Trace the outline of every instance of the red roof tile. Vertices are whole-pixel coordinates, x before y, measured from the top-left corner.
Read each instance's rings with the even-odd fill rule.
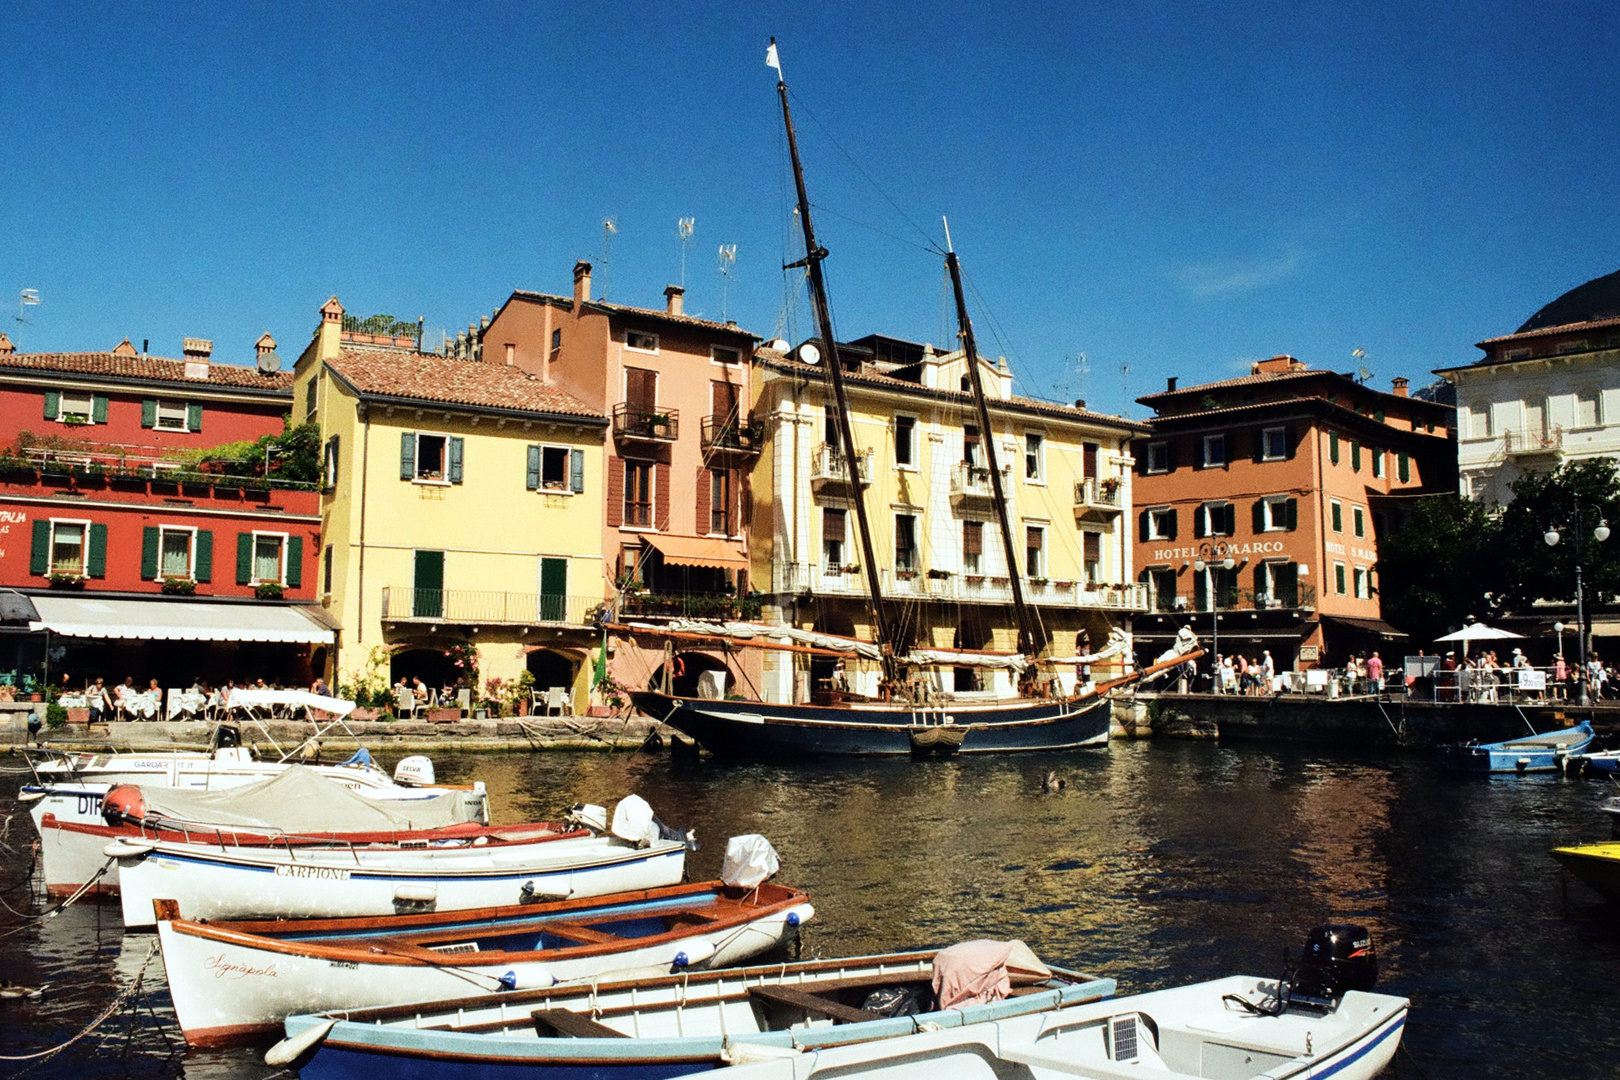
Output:
[[[344,348],[338,358],[327,361],[327,366],[362,395],[403,398],[435,403],[584,418],[604,422],[604,415],[558,388],[515,367],[406,351]]]
[[[0,354],[0,371],[23,371],[71,376],[75,375],[140,381],[288,393],[294,377],[289,370],[261,376],[257,368],[209,361],[207,378],[187,378],[186,373],[187,361],[109,352],[77,353]]]
[[[634,307],[597,300],[586,302],[585,307],[606,313],[648,319],[720,332],[753,340],[759,340],[759,336],[741,328],[733,322],[718,322],[684,314],[674,315],[664,310]],[[569,308],[573,306],[573,298],[524,290],[514,290],[513,297]]]

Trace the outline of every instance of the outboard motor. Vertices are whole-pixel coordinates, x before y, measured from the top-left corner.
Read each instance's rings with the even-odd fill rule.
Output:
[[[395,782],[405,786],[431,786],[435,784],[435,772],[431,759],[420,754],[403,758],[396,766],[393,776]]]
[[[1347,990],[1371,991],[1377,980],[1376,952],[1370,931],[1363,926],[1350,924],[1328,924],[1315,927],[1308,934],[1301,965],[1292,982],[1294,995],[1315,999],[1337,999]]]
[[[140,825],[146,819],[146,809],[140,788],[136,785],[119,785],[110,789],[102,801],[101,811],[103,819],[110,825],[115,827],[125,823]]]

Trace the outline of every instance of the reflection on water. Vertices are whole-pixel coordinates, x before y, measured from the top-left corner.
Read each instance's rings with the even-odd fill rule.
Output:
[[[811,889],[818,914],[805,933],[807,951],[824,956],[932,944],[978,936],[1023,937],[1050,961],[1116,977],[1124,993],[1241,971],[1269,974],[1280,970],[1284,945],[1297,952],[1311,924],[1346,919],[1368,924],[1377,936],[1384,988],[1415,999],[1408,1035],[1413,1075],[1440,1077],[1609,1076],[1620,1044],[1620,1012],[1610,978],[1620,953],[1616,911],[1572,883],[1566,895],[1547,849],[1555,843],[1603,836],[1596,784],[1548,777],[1485,781],[1444,776],[1419,757],[1326,757],[1298,751],[1167,742],[1115,745],[1109,751],[931,762],[883,761],[788,766],[723,764],[658,754],[566,753],[440,756],[435,763],[443,780],[484,779],[499,823],[557,816],[577,800],[610,805],[626,792],[639,792],[670,823],[695,828],[704,848],[689,860],[694,879],[717,874],[727,836],[761,831],[782,853],[782,880]],[[0,1055],[49,1046],[79,1030],[134,978],[151,938],[118,932],[116,906],[85,904],[11,939],[0,953],[0,977],[52,985],[44,1003],[8,1003],[0,1014]],[[147,1016],[126,1046],[127,1017],[120,1014],[92,1038],[27,1074],[45,1077],[120,1074],[172,1077],[162,1033]],[[192,1052],[183,1062],[187,1076],[242,1080],[269,1076],[254,1050]],[[168,1019],[160,966],[153,963],[151,1009]],[[1065,791],[1043,795],[1038,781],[1050,769],[1068,781]],[[1,882],[26,868],[12,859]]]

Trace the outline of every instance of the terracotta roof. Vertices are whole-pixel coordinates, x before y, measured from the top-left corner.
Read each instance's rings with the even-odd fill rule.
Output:
[[[1610,317],[1579,322],[1528,329],[1522,329],[1512,334],[1489,339],[1477,343],[1477,347],[1484,348],[1489,345],[1522,340],[1531,340],[1564,334],[1585,332],[1590,330],[1620,327],[1620,317]],[[1499,359],[1487,358],[1475,363],[1482,364],[1491,364],[1503,362]]]
[[[345,348],[336,359],[328,360],[326,366],[362,395],[413,400],[453,406],[576,417],[605,424],[605,416],[562,390],[515,367],[406,351]]]
[[[587,301],[584,306],[604,313],[636,317],[724,333],[745,338],[751,341],[760,340],[759,336],[741,328],[734,323],[713,321],[683,314],[673,315],[664,310],[643,308],[598,301]],[[573,307],[573,298],[524,290],[514,290],[513,297],[569,308]]]
[[[1150,431],[1150,426],[1146,423],[1111,414],[1105,414],[1032,398],[1016,396],[1007,399],[989,398],[991,408],[1011,408],[1074,421],[1090,421],[1142,432]],[[970,392],[938,388],[929,389],[916,382],[868,371],[845,374],[848,383],[903,391],[927,396],[937,400],[952,400],[971,405],[973,398]],[[788,357],[776,350],[761,348],[756,351],[756,358],[779,370],[819,377],[821,366],[808,364]]]
[[[1282,372],[1262,372],[1214,382],[1198,384],[1149,394],[1138,398],[1138,403],[1145,404],[1153,401],[1193,394],[1201,394],[1212,390],[1275,383],[1310,378],[1330,377],[1349,378],[1338,373],[1322,369],[1306,369]]]
[[[293,374],[289,371],[279,371],[270,375],[262,375],[253,367],[209,361],[207,378],[187,378],[186,373],[187,361],[107,352],[22,354],[0,354],[0,371],[20,371],[108,378],[145,382],[152,382],[288,393],[291,389]]]

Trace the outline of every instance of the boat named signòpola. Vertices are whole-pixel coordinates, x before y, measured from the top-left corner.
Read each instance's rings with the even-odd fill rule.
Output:
[[[1104,685],[1083,684],[1073,693],[1062,693],[1058,679],[1040,676],[1040,665],[1086,665],[1129,652],[1124,636],[1116,631],[1104,651],[1066,658],[1050,655],[1047,636],[1025,598],[995,437],[981,441],[992,506],[1007,564],[1011,604],[1017,627],[1017,650],[1009,653],[904,648],[903,621],[883,593],[883,573],[865,574],[872,641],[832,640],[787,644],[757,641],[756,648],[781,648],[837,661],[859,661],[879,667],[877,693],[868,697],[839,686],[825,702],[764,702],[674,694],[669,677],[662,691],[653,688],[632,695],[638,709],[685,732],[710,751],[723,755],[798,757],[809,755],[927,754],[1049,750],[1106,745],[1113,713],[1107,692],[1155,671],[1154,667]],[[800,348],[826,360],[818,365],[827,382],[829,438],[836,432],[835,455],[843,464],[863,460],[856,441],[822,268],[828,253],[816,240],[784,79],[773,43],[771,55],[794,178],[805,256],[792,267],[804,267],[820,341]],[[931,693],[928,680],[914,677],[922,668],[941,667],[1001,667],[1015,674],[1019,696],[985,701],[945,700]],[[967,310],[960,266],[946,227],[945,264],[953,289],[958,329],[978,430],[995,433],[980,371],[981,363]],[[863,483],[848,484],[863,566],[879,568]],[[676,639],[706,638],[730,644],[735,635],[723,629],[669,632]],[[1163,666],[1170,667],[1197,654],[1191,638]],[[658,628],[619,626],[615,630],[656,636]],[[778,636],[802,631],[775,627]]]

